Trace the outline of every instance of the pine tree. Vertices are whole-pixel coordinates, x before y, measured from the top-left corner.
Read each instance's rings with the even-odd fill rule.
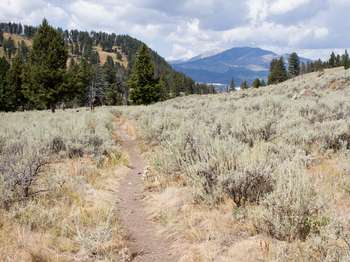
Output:
[[[0,57],[0,111],[8,111],[9,109],[8,101],[12,95],[9,89],[8,88],[6,78],[9,68],[10,70],[10,65],[4,57]]]
[[[249,87],[248,82],[244,80],[241,84],[240,89],[243,90],[250,88]]]
[[[154,77],[154,68],[149,51],[146,45],[142,45],[139,51],[128,83],[130,90],[130,98],[134,104],[149,104],[160,101],[160,87]]]
[[[268,84],[277,84],[286,81],[288,78],[283,57],[278,58],[280,59],[274,59],[271,61],[270,68],[270,72],[268,78]]]
[[[23,69],[24,67],[23,62],[19,54],[13,59],[12,64],[8,72],[7,73],[6,80],[8,89],[11,95],[12,96],[8,98],[8,102],[10,105],[10,109],[14,111],[19,109],[23,110],[25,108],[26,100],[23,94],[22,77]]]
[[[295,77],[299,75],[300,73],[300,60],[298,54],[294,52],[289,56],[288,63],[288,73],[290,77]]]
[[[64,96],[65,107],[70,107],[83,106],[85,101],[84,96],[85,98],[87,88],[89,84],[91,73],[90,66],[83,60],[79,63],[74,62],[74,59],[71,59],[69,68],[64,75],[64,79],[63,83],[64,87],[61,89],[65,91]]]
[[[336,66],[336,56],[334,52],[332,52],[328,63],[330,68],[332,68]]]
[[[260,78],[259,80],[258,78],[254,80],[252,84],[252,87],[255,88],[259,88],[261,85]]]
[[[341,66],[341,58],[339,54],[336,56],[336,61],[335,66],[337,67]]]
[[[3,45],[3,43],[4,37],[3,32],[4,31],[0,30],[0,47],[4,46]]]
[[[22,62],[26,63],[28,61],[29,49],[25,42],[23,40],[19,43],[18,48],[18,52],[19,56],[22,61]]]
[[[261,88],[262,87],[265,87],[266,85],[266,83],[264,79],[262,79],[260,83]]]
[[[342,63],[344,67],[346,70],[350,68],[350,60],[349,55],[346,49],[345,52],[343,56],[342,57]]]
[[[27,99],[30,100],[37,109],[41,109],[50,108],[54,113],[57,103],[64,100],[63,96],[66,92],[64,89],[65,85],[63,84],[67,60],[68,56],[64,40],[61,34],[48,24],[47,20],[44,19],[37,32],[33,40],[32,49],[30,53],[29,62],[25,69],[24,86],[24,93]]]
[[[230,82],[229,88],[229,92],[237,91],[236,90],[236,88],[235,83],[233,77]]]

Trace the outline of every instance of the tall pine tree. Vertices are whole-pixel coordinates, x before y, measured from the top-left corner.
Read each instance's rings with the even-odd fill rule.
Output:
[[[289,56],[288,63],[288,71],[289,77],[295,77],[299,75],[300,73],[300,60],[298,54],[294,52]]]
[[[349,55],[346,49],[345,52],[343,56],[342,57],[342,63],[344,67],[346,70],[350,68],[350,60]]]
[[[58,103],[64,100],[64,95],[66,92],[64,82],[64,77],[68,55],[64,40],[62,36],[59,32],[49,25],[46,19],[44,19],[37,32],[33,40],[32,50],[31,50],[28,64],[25,71],[24,86],[24,95],[31,101],[35,108],[41,109],[50,108],[54,112]]]
[[[161,97],[161,87],[158,83],[154,76],[154,68],[149,51],[146,45],[142,45],[139,51],[128,83],[130,90],[130,98],[134,104],[149,104],[154,103],[159,101]]]
[[[336,66],[336,56],[334,52],[332,52],[328,63],[330,68],[332,68]]]
[[[7,74],[7,78],[6,79],[8,90],[9,90],[11,94],[9,97],[8,102],[11,103],[11,110],[19,110],[17,109],[23,110],[25,109],[26,101],[25,96],[24,98],[22,87],[22,76],[24,65],[21,57],[20,54],[16,54],[18,55],[13,59],[11,67]]]
[[[10,68],[10,65],[4,57],[0,57],[0,111],[7,111],[11,110],[9,103],[8,105],[9,100],[11,100],[12,95],[8,87],[6,79],[7,74]]]
[[[243,90],[245,90],[249,88],[248,82],[245,80],[241,83],[240,89]]]
[[[252,87],[254,88],[258,88],[262,85],[261,84],[260,78],[259,80],[258,78],[254,80],[252,84]]]

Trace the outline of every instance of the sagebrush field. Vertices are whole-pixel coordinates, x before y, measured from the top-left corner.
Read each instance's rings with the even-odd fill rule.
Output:
[[[154,216],[171,232],[180,232],[185,237],[187,244],[182,261],[236,261],[243,259],[251,261],[346,261],[350,259],[349,254],[350,154],[350,72],[343,69],[333,69],[297,77],[281,84],[255,89],[211,96],[194,96],[179,98],[152,106],[129,108],[126,115],[137,120],[139,131],[147,145],[153,150],[150,154],[152,171],[146,180],[149,187],[160,191],[153,196],[160,205],[153,210]]]
[[[111,109],[101,108],[92,113],[84,109],[61,111],[54,114],[46,112],[0,113],[0,261],[115,261],[125,246],[123,234],[116,215],[115,200],[113,192],[117,189],[118,175],[117,165],[125,161],[118,145],[113,138],[113,116]]]
[[[173,238],[173,247],[181,256],[180,261],[348,261],[350,256],[350,72],[339,68],[300,76],[283,83],[262,88],[215,95],[182,97],[149,106],[100,108],[93,112],[83,109],[60,111],[54,114],[45,112],[0,113],[0,259],[7,261],[123,261],[121,255],[127,244],[115,207],[115,191],[118,187],[118,167],[127,165],[127,160],[114,135],[117,115],[135,122],[143,151],[150,164],[143,176],[146,189],[145,207],[161,230]]]

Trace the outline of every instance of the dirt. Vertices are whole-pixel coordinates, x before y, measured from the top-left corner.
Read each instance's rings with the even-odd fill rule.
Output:
[[[119,189],[119,208],[121,221],[129,236],[129,241],[128,245],[131,252],[131,260],[146,262],[150,261],[155,262],[177,261],[176,253],[173,251],[170,239],[166,236],[159,233],[156,225],[152,222],[147,214],[146,205],[144,199],[147,193],[144,188],[144,184],[142,178],[145,166],[145,162],[140,152],[133,127],[129,122],[123,119],[117,119],[117,137],[124,151],[128,154],[130,171],[128,175],[121,181]]]

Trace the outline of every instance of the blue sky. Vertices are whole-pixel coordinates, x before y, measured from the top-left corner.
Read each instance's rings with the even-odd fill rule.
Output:
[[[350,12],[350,0],[180,0],[174,1],[164,0],[31,0],[0,0],[0,20],[21,22],[27,24],[38,24],[44,16],[55,26],[85,30],[99,30],[118,33],[129,34],[145,42],[163,56],[169,59],[189,58],[202,53],[209,54],[237,46],[251,46],[265,48],[280,53],[295,51],[307,57],[314,58],[325,58],[332,49],[339,53],[350,46],[350,23],[348,19]]]

